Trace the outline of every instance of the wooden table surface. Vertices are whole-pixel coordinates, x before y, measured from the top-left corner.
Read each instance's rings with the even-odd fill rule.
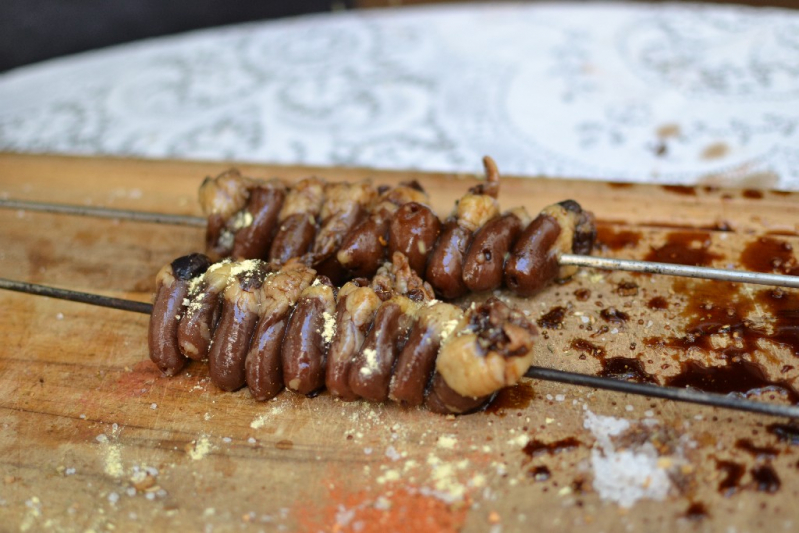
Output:
[[[794,503],[799,492],[799,453],[767,427],[775,421],[764,417],[532,381],[502,396],[493,411],[449,418],[393,405],[337,402],[325,394],[312,399],[286,393],[267,403],[255,403],[246,391],[222,393],[210,384],[203,364],[193,364],[177,378],[163,378],[148,359],[145,316],[3,291],[0,295],[0,513],[3,530],[42,531],[170,530],[341,531],[673,531],[677,526],[699,531],[793,531],[799,528],[799,513]],[[507,178],[502,184],[501,205],[526,205],[533,214],[549,203],[572,197],[596,213],[605,244],[596,253],[639,259],[690,228],[698,228],[692,247],[714,254],[713,266],[735,265],[742,252],[765,232],[780,243],[799,244],[799,204],[796,194],[704,188],[692,189],[563,180]],[[605,356],[636,357],[659,384],[678,372],[686,359],[719,365],[717,349],[682,349],[645,339],[683,335],[694,294],[720,295],[700,282],[586,271],[528,301],[505,296],[537,318],[558,306],[566,309],[562,324],[546,329],[536,350],[536,364],[596,373]],[[0,276],[149,302],[157,269],[177,256],[203,249],[203,232],[198,229],[13,211],[0,211]],[[93,159],[0,154],[1,197],[190,214],[200,214],[195,195],[201,179],[229,167],[222,163]],[[254,176],[294,179],[313,173],[332,179],[372,178],[380,184],[417,178],[431,194],[436,211],[443,216],[475,177],[344,169],[315,169],[241,164],[239,168]],[[787,345],[765,339],[743,358],[759,363],[769,380],[790,383],[798,376],[796,356]],[[722,285],[740,300],[754,299],[758,288]],[[602,309],[622,309],[629,319],[606,322]],[[779,484],[757,481],[765,466],[779,478]],[[668,304],[667,310],[650,309],[647,304],[660,295]],[[749,319],[770,320],[762,308],[755,306]],[[589,340],[595,348],[582,351],[574,340]],[[786,401],[773,390],[765,400]]]

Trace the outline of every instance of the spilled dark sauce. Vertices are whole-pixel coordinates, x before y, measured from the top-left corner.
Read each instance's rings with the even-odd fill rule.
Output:
[[[778,491],[781,485],[781,481],[771,465],[767,464],[756,467],[750,471],[754,484],[756,490],[760,492],[774,493]]]
[[[685,195],[695,196],[697,194],[695,187],[691,186],[671,185],[662,185],[661,188],[666,191],[676,194]]]
[[[617,286],[616,292],[622,296],[634,296],[638,294],[638,286],[635,282],[629,281],[621,281]]]
[[[749,439],[738,439],[735,444],[735,447],[750,454],[757,459],[770,459],[776,457],[780,452],[775,448],[767,446],[757,446]]]
[[[745,470],[743,465],[730,461],[717,461],[717,470],[724,474],[725,477],[719,482],[718,488],[718,492],[728,498],[740,490],[740,484],[744,474]]]
[[[667,299],[661,296],[657,296],[650,299],[647,304],[648,307],[653,310],[667,310],[669,307],[669,303]]]
[[[551,473],[548,467],[544,466],[537,466],[532,468],[528,471],[528,475],[536,481],[543,482],[541,481],[546,481],[551,478]]]
[[[488,414],[493,414],[502,417],[506,416],[506,410],[521,410],[527,408],[535,397],[535,393],[531,385],[527,382],[521,382],[511,387],[506,387],[500,390],[484,412]]]
[[[600,225],[597,228],[597,235],[595,247],[599,250],[620,250],[626,248],[636,248],[642,237],[642,233],[638,231],[616,229],[610,226]]]
[[[570,344],[570,348],[599,359],[604,359],[606,353],[605,349],[590,342],[590,341],[583,339],[573,339]]]
[[[794,355],[799,356],[799,296],[777,289],[766,289],[756,293],[754,299],[742,295],[738,286],[729,283],[705,282],[691,285],[681,281],[674,284],[675,290],[687,295],[688,300],[681,314],[687,319],[684,336],[646,338],[645,343],[648,347],[667,346],[684,350],[699,348],[727,362],[719,366],[707,366],[694,360],[681,363],[681,373],[666,380],[669,386],[690,387],[710,392],[725,393],[756,393],[771,389],[783,391],[792,403],[799,403],[799,392],[790,382],[782,380],[770,380],[762,366],[755,361],[760,350],[759,341],[766,340],[790,349]],[[753,322],[755,304],[769,324]],[[728,343],[713,343],[713,336],[727,336]]]
[[[688,387],[708,392],[713,392],[721,394],[738,393],[744,394],[753,393],[759,393],[765,390],[780,390],[786,394],[791,403],[799,403],[799,392],[786,382],[780,382],[770,381],[766,376],[762,366],[756,363],[743,360],[729,361],[726,366],[714,366],[708,367],[695,361],[687,361],[682,363],[680,373],[667,379],[666,385],[676,387]]]
[[[799,426],[788,424],[773,423],[767,426],[767,431],[776,436],[778,440],[794,445],[799,445]]]
[[[667,235],[667,242],[659,248],[652,247],[650,253],[644,258],[648,261],[699,266],[706,266],[711,264],[714,260],[722,258],[722,255],[709,251],[711,244],[710,234],[705,232],[685,231],[683,232],[672,232]]]
[[[582,353],[579,359],[584,359],[589,355],[599,360],[602,366],[598,375],[615,379],[643,383],[655,383],[657,382],[654,376],[646,371],[642,362],[637,359],[625,357],[606,357],[607,354],[605,349],[585,339],[573,339],[570,344],[571,348]]]
[[[563,321],[567,311],[566,307],[558,306],[553,308],[541,316],[537,321],[537,323],[540,327],[548,329],[563,329]]]
[[[760,190],[754,189],[747,189],[742,191],[742,196],[749,199],[761,199],[764,197],[764,193]]]
[[[654,376],[646,372],[642,362],[636,359],[621,357],[614,357],[602,360],[602,369],[599,373],[600,376],[612,378],[620,380],[642,383],[656,383]]]
[[[684,515],[688,520],[695,521],[699,521],[704,519],[708,517],[709,513],[704,503],[700,502],[692,502],[689,506]]]
[[[545,454],[554,455],[576,448],[582,444],[580,441],[573,437],[568,437],[563,439],[547,443],[537,440],[532,440],[528,442],[523,449],[523,452],[531,458],[534,458]]]
[[[758,272],[772,272],[790,275],[799,275],[799,264],[794,255],[792,245],[787,242],[767,236],[763,236],[749,243],[742,252],[739,261],[746,269]]]
[[[577,300],[580,301],[586,301],[591,298],[591,294],[592,294],[590,289],[582,288],[584,289],[579,289],[574,291],[574,295]]]
[[[600,312],[600,317],[607,322],[617,324],[621,324],[625,322],[629,319],[629,315],[613,307],[608,308],[604,309]]]

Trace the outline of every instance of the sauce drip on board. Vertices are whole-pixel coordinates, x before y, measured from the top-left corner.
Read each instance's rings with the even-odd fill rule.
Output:
[[[799,263],[794,256],[792,244],[772,237],[763,236],[749,243],[742,252],[739,260],[742,266],[749,270],[759,272],[771,272],[789,275],[799,275]]]
[[[615,251],[627,248],[636,248],[643,236],[641,232],[632,230],[619,229],[603,224],[597,226],[597,236],[595,246],[596,250],[609,251]]]
[[[677,387],[690,387],[709,392],[746,394],[770,389],[783,391],[792,403],[799,403],[799,391],[787,380],[776,380],[769,377],[764,367],[757,361],[769,347],[760,341],[767,341],[788,349],[799,358],[799,296],[779,289],[763,289],[751,295],[742,293],[742,289],[736,284],[706,281],[697,283],[678,279],[673,285],[675,292],[684,295],[687,300],[681,314],[686,320],[685,335],[679,336],[645,338],[646,346],[665,346],[687,351],[699,348],[727,364],[710,366],[693,360],[682,361],[680,373],[667,379],[665,384]]]
[[[511,387],[506,387],[500,390],[492,401],[485,409],[485,413],[492,414],[502,417],[506,416],[506,411],[511,409],[518,410],[526,409],[535,397],[535,392],[529,382],[521,382]]]
[[[708,266],[715,260],[724,257],[709,250],[712,243],[710,234],[706,232],[690,231],[682,231],[668,233],[666,243],[659,247],[652,247],[650,252],[644,260],[656,262],[697,266]]]

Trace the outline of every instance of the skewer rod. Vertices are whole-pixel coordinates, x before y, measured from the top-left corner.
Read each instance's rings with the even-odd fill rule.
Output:
[[[799,276],[795,276],[673,264],[570,254],[562,254],[559,259],[559,264],[608,270],[619,270],[654,274],[717,280],[794,288],[799,288]],[[98,207],[69,205],[6,199],[0,199],[0,208],[19,209],[42,212],[125,220],[162,224],[167,224],[197,227],[206,227],[207,221],[204,217],[168,214]]]
[[[530,378],[632,394],[744,411],[782,417],[799,418],[799,406],[786,406],[748,400],[724,395],[693,390],[630,382],[604,377],[594,376],[534,366],[530,366],[525,375]],[[0,278],[0,288],[20,292],[145,314],[151,314],[153,305],[146,303],[22,282]]]
[[[618,270],[685,277],[698,278],[794,288],[799,288],[799,276],[793,276],[733,270],[634,260],[607,258],[570,254],[561,254],[559,261],[559,265],[568,265],[609,270]]]
[[[0,289],[4,289],[28,294],[32,294],[104,307],[146,314],[151,314],[153,306],[148,303],[129,300],[82,292],[11,280],[0,278]]]
[[[608,378],[563,371],[535,366],[531,366],[524,375],[530,378],[588,387],[630,394],[653,397],[681,402],[692,403],[782,417],[799,418],[799,406],[788,406],[748,400],[732,396],[705,392],[693,389],[669,387],[644,383],[631,382]]]
[[[56,204],[50,203],[27,201],[4,199],[0,199],[0,208],[17,209],[41,212],[124,220],[162,224],[178,225],[196,227],[205,227],[207,223],[206,218],[196,216],[167,214],[100,207]]]

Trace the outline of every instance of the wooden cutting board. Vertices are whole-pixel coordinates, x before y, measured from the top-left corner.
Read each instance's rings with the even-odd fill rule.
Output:
[[[0,471],[0,529],[31,531],[177,530],[336,531],[621,531],[672,531],[679,526],[705,531],[795,530],[799,525],[795,503],[799,488],[799,448],[791,447],[789,429],[768,426],[781,420],[540,382],[530,382],[503,394],[488,412],[455,418],[395,406],[337,402],[324,394],[312,399],[286,393],[267,403],[255,403],[246,391],[222,394],[209,383],[204,365],[194,363],[178,378],[162,378],[147,358],[145,316],[2,291],[0,295]],[[742,348],[736,363],[754,361],[766,379],[789,387],[798,375],[796,354],[784,337],[742,339],[756,322],[767,332],[774,328],[760,288],[696,283],[628,274],[586,271],[530,300],[520,300],[501,293],[543,324],[535,363],[584,372],[608,371],[608,359],[621,357],[641,360],[640,376],[662,383],[682,371],[688,359],[704,365],[734,365],[719,359],[723,349]],[[502,183],[501,205],[525,205],[532,214],[549,203],[572,197],[598,216],[603,255],[636,258],[672,250],[702,256],[715,266],[736,265],[746,250],[757,259],[772,251],[790,263],[799,228],[798,195],[765,191],[647,186],[582,181],[508,178]],[[0,276],[149,302],[157,269],[177,256],[203,249],[203,233],[200,229],[0,210]],[[0,154],[0,196],[11,198],[200,215],[195,194],[201,179],[230,167],[222,163],[73,158]],[[248,175],[294,179],[314,173],[332,180],[369,178],[388,185],[415,178],[430,192],[436,212],[444,216],[475,177],[357,169],[284,167],[239,164]],[[685,342],[686,329],[703,317],[695,310],[725,299],[750,322],[718,331],[706,344]],[[759,399],[786,400],[774,389]]]

